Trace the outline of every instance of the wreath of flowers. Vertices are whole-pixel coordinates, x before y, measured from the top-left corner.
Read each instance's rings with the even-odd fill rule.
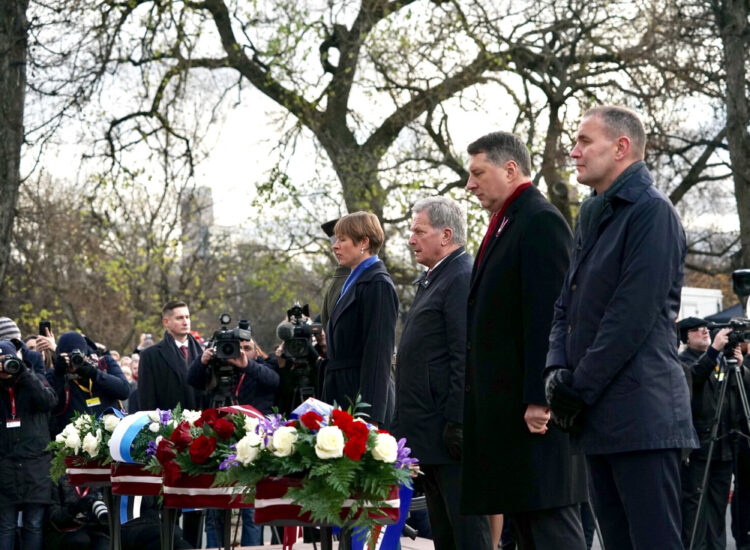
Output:
[[[56,482],[65,474],[66,468],[65,459],[69,456],[80,457],[82,462],[92,461],[107,464],[112,461],[108,447],[111,436],[121,418],[113,414],[105,414],[98,418],[94,415],[76,412],[72,421],[49,443],[47,450],[53,451],[50,472],[52,479]]]
[[[390,488],[395,485],[411,485],[412,472],[417,460],[411,457],[405,438],[398,441],[389,433],[366,423],[360,409],[367,405],[358,402],[353,413],[335,407],[327,416],[311,410],[301,415],[298,420],[286,420],[279,415],[271,415],[262,420],[251,418],[247,420],[246,433],[234,446],[234,450],[220,465],[220,471],[216,477],[216,485],[236,485],[242,487],[246,497],[253,498],[256,484],[264,477],[290,476],[303,479],[300,486],[290,488],[286,495],[317,523],[372,528],[386,503]],[[354,501],[346,514],[342,516],[345,501]]]

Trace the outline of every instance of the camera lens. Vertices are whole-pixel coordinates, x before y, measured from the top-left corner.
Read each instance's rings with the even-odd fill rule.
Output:
[[[80,350],[76,349],[69,353],[69,357],[70,365],[74,367],[79,367],[84,365],[86,358],[85,354]]]
[[[95,518],[101,523],[107,523],[109,514],[105,503],[101,500],[97,500],[92,503],[92,512]]]
[[[20,360],[14,357],[5,357],[2,361],[3,371],[10,375],[17,375],[21,371],[22,365]]]

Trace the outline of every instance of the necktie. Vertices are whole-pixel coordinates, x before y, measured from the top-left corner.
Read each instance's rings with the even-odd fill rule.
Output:
[[[187,363],[188,361],[189,354],[188,350],[188,347],[186,346],[181,346],[180,349],[184,358]]]

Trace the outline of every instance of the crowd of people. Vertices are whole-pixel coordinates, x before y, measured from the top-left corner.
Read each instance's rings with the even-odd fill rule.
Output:
[[[592,187],[592,195],[582,203],[574,232],[533,184],[530,154],[522,140],[506,131],[484,135],[470,145],[467,189],[490,214],[488,229],[474,258],[466,248],[466,215],[458,203],[446,197],[428,197],[414,203],[409,245],[425,270],[415,282],[415,300],[406,308],[400,340],[395,342],[400,303],[392,279],[378,254],[386,238],[379,218],[370,212],[355,212],[323,225],[339,264],[322,300],[321,327],[303,354],[288,354],[283,344],[267,355],[247,333],[234,356],[222,358],[191,331],[189,305],[178,300],[165,304],[161,313],[164,335],[158,342],[144,333],[134,355],[121,355],[74,331],[56,338],[50,331],[23,340],[13,320],[0,317],[0,401],[6,420],[0,432],[0,550],[12,550],[20,511],[22,549],[78,547],[83,529],[93,548],[107,537],[92,509],[96,496],[64,483],[52,489],[46,445],[78,411],[98,414],[112,407],[129,411],[182,408],[197,409],[228,403],[248,404],[267,414],[276,406],[287,413],[307,394],[347,407],[359,400],[368,404],[368,421],[406,439],[421,464],[414,486],[425,495],[436,550],[590,549],[597,526],[605,549],[725,548],[724,518],[733,474],[735,479],[733,532],[740,548],[750,548],[750,447],[735,398],[718,414],[717,395],[727,376],[726,362],[750,365],[747,344],[727,347],[730,329],[719,330],[711,340],[705,320],[690,317],[677,323],[686,249],[684,230],[669,200],[656,187],[643,161],[647,135],[636,113],[621,107],[596,107],[583,115],[571,154],[579,183]],[[201,512],[185,512],[176,547],[197,548],[202,544]],[[242,511],[242,545],[262,544],[251,508]],[[221,515],[208,513],[208,547],[222,543]],[[156,526],[155,521],[142,523],[124,535],[125,546]],[[696,522],[699,494],[706,494],[704,512]],[[685,347],[678,357],[678,333]],[[707,448],[718,440],[710,461]]]

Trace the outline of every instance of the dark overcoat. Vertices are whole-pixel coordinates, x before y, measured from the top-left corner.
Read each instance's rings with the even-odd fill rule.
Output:
[[[406,437],[413,454],[424,464],[444,464],[455,463],[446,450],[442,437],[446,422],[462,423],[465,379],[466,309],[473,259],[461,246],[444,259],[429,275],[420,277],[416,296],[405,320],[397,352],[396,373],[396,408],[392,430],[397,437]]]
[[[575,236],[575,251],[560,297],[556,303],[547,365],[573,369],[575,387],[589,406],[581,434],[573,439],[576,447],[586,454],[603,454],[655,449],[697,448],[698,440],[692,425],[688,386],[678,358],[675,336],[675,321],[679,310],[686,246],[684,231],[670,200],[653,186],[651,176],[643,162],[636,162],[620,175],[625,181],[607,206],[597,226],[584,241],[578,226]]]
[[[323,383],[322,399],[329,403],[335,402],[346,409],[360,393],[362,400],[372,406],[364,411],[370,415],[370,419],[387,427],[392,417],[395,399],[391,365],[395,341],[395,330],[398,308],[398,299],[393,283],[382,262],[378,261],[363,272],[354,284],[334,306],[326,330],[328,362]]]
[[[523,418],[528,404],[546,405],[542,378],[555,299],[558,295],[569,261],[571,233],[560,213],[532,186],[523,191],[510,205],[495,234],[491,236],[480,265],[475,262],[468,301],[467,330],[467,354],[461,508],[465,514],[496,514],[548,509],[586,501],[585,466],[581,457],[573,457],[570,451],[568,435],[551,425],[545,435],[531,434]]]
[[[30,361],[27,356],[37,353],[28,351],[24,354],[26,370],[10,381],[0,383],[0,414],[2,415],[0,431],[0,506],[24,504],[48,504],[51,500],[51,479],[49,475],[51,455],[45,449],[51,439],[48,424],[49,413],[57,402],[56,394],[45,379],[42,363]],[[12,415],[9,387],[13,387],[13,401],[15,402],[16,416],[22,422],[19,428],[7,428],[7,421]]]
[[[160,342],[143,350],[140,361],[138,384],[138,405],[140,410],[173,409],[179,402],[183,409],[199,409],[203,407],[203,392],[190,386],[187,381],[188,373],[188,366],[191,361],[202,354],[202,349],[192,335],[188,335],[189,358],[187,364],[174,339],[169,333],[165,332],[164,337]]]

